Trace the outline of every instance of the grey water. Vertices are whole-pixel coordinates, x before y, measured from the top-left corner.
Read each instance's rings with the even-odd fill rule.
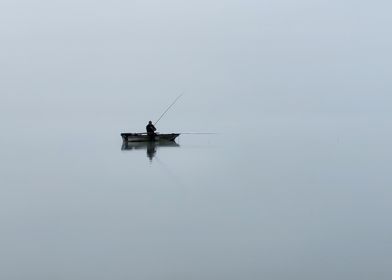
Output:
[[[371,279],[375,274],[379,280],[390,277],[391,238],[392,226],[389,219],[392,208],[390,201],[391,196],[390,153],[385,148],[392,140],[382,124],[370,123],[365,127],[357,122],[325,120],[264,121],[254,130],[250,127],[243,130],[223,131],[215,135],[183,135],[178,139],[177,144],[152,146],[133,145],[124,150],[119,132],[104,124],[86,129],[82,127],[33,127],[1,137],[1,194],[0,199],[1,239],[1,276],[5,279],[296,279]]]
[[[85,0],[53,1],[1,0],[0,8],[0,279],[15,280],[126,280],[218,279],[387,280],[392,278],[392,197],[391,66],[391,3],[387,1],[250,1],[177,1],[91,1]],[[134,145],[123,147],[121,132],[143,132],[148,121],[155,121],[182,91],[183,96],[156,126],[161,133],[184,132],[173,145]]]

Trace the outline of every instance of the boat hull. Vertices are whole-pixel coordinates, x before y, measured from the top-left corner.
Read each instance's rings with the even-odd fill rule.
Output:
[[[121,136],[124,142],[164,142],[175,141],[175,140],[180,134],[175,133],[167,134],[158,134],[153,138],[144,133],[122,133]]]

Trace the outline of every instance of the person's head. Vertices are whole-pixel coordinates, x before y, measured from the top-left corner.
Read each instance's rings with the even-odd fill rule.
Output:
[[[152,121],[149,121],[149,124],[152,124]]]

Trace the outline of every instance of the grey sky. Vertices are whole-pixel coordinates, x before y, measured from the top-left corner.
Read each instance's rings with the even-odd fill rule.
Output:
[[[239,115],[256,118],[266,114],[365,113],[388,112],[390,107],[391,69],[390,2],[386,1],[149,1],[13,1],[5,0],[0,3],[0,21],[1,43],[0,48],[1,114],[12,118],[35,117],[44,119],[56,116],[65,118],[71,115],[82,117],[119,114],[119,118],[134,118],[127,110],[137,111],[149,102],[151,111],[141,116],[143,120],[159,115],[163,107],[184,89],[187,93],[186,101],[181,106],[185,112],[204,115],[213,119],[218,108],[223,119]]]

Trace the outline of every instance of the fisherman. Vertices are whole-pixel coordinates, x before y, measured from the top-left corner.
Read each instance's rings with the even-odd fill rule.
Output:
[[[150,140],[155,140],[156,132],[155,134],[156,129],[154,125],[153,126],[152,121],[149,121],[148,125],[146,127],[147,134],[150,138]]]

